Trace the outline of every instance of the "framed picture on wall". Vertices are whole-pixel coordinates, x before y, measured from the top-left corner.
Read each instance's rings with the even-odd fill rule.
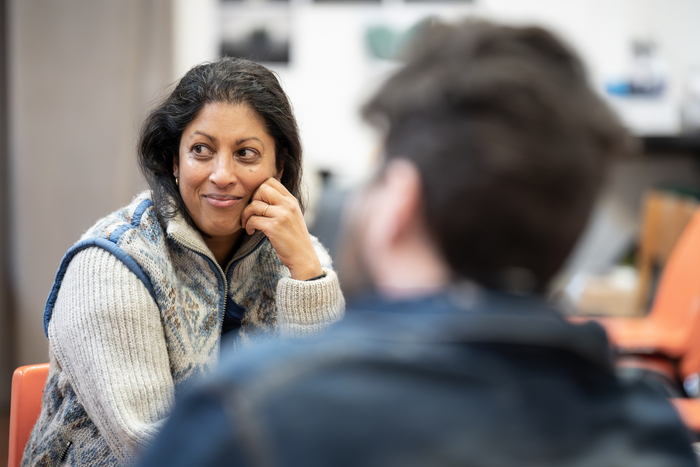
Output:
[[[274,0],[261,2],[235,1],[227,1],[222,3],[221,14],[222,27],[220,52],[222,56],[228,56],[246,58],[262,63],[288,63],[290,59],[290,13],[287,1]]]

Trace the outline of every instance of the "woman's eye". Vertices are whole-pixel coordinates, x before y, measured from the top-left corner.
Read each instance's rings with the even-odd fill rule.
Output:
[[[252,159],[256,157],[258,153],[251,149],[247,148],[246,148],[244,149],[243,149],[238,152],[239,156],[240,157],[244,159]]]
[[[197,144],[193,146],[192,151],[195,155],[208,155],[212,154],[211,150],[206,146],[202,144]]]

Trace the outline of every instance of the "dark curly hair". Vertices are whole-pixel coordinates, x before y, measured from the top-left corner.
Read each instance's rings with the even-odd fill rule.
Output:
[[[170,95],[149,113],[142,125],[138,145],[138,163],[153,194],[153,200],[158,218],[162,222],[180,212],[190,224],[194,224],[180,195],[173,173],[173,162],[178,153],[182,134],[187,125],[195,119],[206,104],[217,102],[248,105],[262,117],[268,132],[275,141],[277,170],[284,169],[281,182],[299,202],[303,213],[304,205],[300,190],[302,175],[302,148],[297,124],[289,101],[274,74],[263,66],[244,59],[225,57],[217,61],[198,65],[187,72]]]
[[[456,276],[467,277],[494,288],[502,288],[510,272],[525,269],[534,274],[537,288],[543,288],[563,263],[585,225],[610,160],[635,149],[632,138],[589,85],[584,67],[574,52],[552,34],[538,27],[504,27],[484,22],[470,21],[458,24],[428,23],[415,39],[406,56],[408,62],[381,89],[364,109],[364,116],[385,130],[384,149],[386,160],[398,157],[410,159],[420,171],[424,198],[424,212],[430,232]]]

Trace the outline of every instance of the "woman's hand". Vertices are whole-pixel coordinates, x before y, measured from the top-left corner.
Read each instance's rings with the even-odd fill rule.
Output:
[[[269,178],[259,186],[253,194],[250,204],[244,209],[241,218],[241,224],[248,234],[252,235],[256,229],[265,233],[283,264],[290,270],[292,278],[301,281],[320,276],[323,272],[320,262],[313,246],[297,199],[275,178]]]

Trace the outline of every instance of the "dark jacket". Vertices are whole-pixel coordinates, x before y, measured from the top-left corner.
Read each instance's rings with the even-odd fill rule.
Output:
[[[373,297],[348,309],[346,319],[317,340],[262,347],[225,361],[215,377],[179,404],[157,441],[142,461],[143,466],[225,466],[242,465],[325,466],[433,466],[441,465],[506,466],[696,466],[688,435],[668,401],[642,383],[623,383],[614,376],[605,332],[595,324],[572,326],[540,299],[482,292],[475,294],[452,292],[413,301],[389,302]]]

